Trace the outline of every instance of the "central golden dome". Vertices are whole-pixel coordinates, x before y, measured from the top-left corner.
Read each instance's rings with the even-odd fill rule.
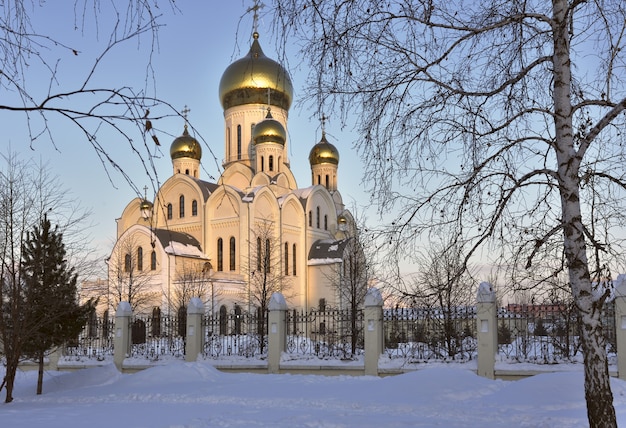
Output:
[[[183,134],[174,140],[170,148],[170,155],[172,160],[185,157],[201,160],[202,154],[201,146],[197,140],[189,134],[186,123],[185,125]]]
[[[309,155],[310,166],[326,163],[330,163],[338,166],[339,160],[339,153],[335,146],[328,142],[326,138],[325,133],[323,131],[321,141],[315,145],[312,149]]]
[[[269,90],[269,103],[286,110],[290,107],[293,97],[293,87],[287,70],[277,62],[265,56],[258,41],[259,34],[255,32],[253,36],[254,40],[247,55],[228,66],[222,76],[219,87],[219,95],[222,106],[225,110],[232,107],[248,104],[268,104],[268,88]]]

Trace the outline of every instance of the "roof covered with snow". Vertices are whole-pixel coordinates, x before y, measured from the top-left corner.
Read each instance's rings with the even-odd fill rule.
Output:
[[[314,242],[309,252],[308,261],[308,265],[316,265],[325,264],[342,263],[344,251],[350,238],[346,239],[338,240],[318,240]]]
[[[206,258],[201,249],[201,246],[197,239],[187,233],[168,230],[166,229],[154,229],[153,231],[159,241],[163,247],[166,253],[176,255],[192,257]]]

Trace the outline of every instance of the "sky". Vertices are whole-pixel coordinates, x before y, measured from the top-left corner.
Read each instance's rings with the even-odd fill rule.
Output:
[[[156,95],[180,111],[187,105],[190,110],[188,117],[191,124],[208,145],[203,147],[203,168],[201,178],[210,181],[217,179],[224,154],[223,112],[218,97],[218,85],[223,72],[230,63],[246,54],[252,40],[253,16],[244,12],[252,5],[252,1],[212,2],[177,1],[178,11],[174,11],[162,1],[158,44],[152,57],[152,65],[156,83]],[[110,170],[108,175],[94,150],[74,128],[59,118],[51,121],[54,144],[42,137],[30,144],[25,114],[2,111],[0,115],[0,125],[3,131],[2,153],[14,152],[25,158],[46,162],[64,187],[69,198],[78,199],[82,207],[91,211],[89,235],[99,252],[105,257],[113,246],[116,230],[115,218],[120,217],[125,206],[137,195],[120,174]],[[57,80],[52,85],[53,89],[62,90],[75,87],[87,74],[108,39],[113,21],[108,2],[103,2],[96,21],[88,13],[85,27],[76,26],[73,2],[54,4],[46,1],[43,6],[33,5],[31,16],[34,27],[78,51],[78,55],[73,55],[71,50],[51,51],[52,64],[59,58]],[[294,58],[289,63],[295,94],[289,120],[290,162],[300,188],[310,186],[309,150],[322,138],[320,120],[311,116],[311,107],[298,104],[305,80],[305,69],[299,68],[294,46]],[[131,41],[108,53],[94,77],[94,84],[104,86],[126,85],[142,89],[146,84],[146,66],[150,53],[148,37]],[[339,127],[339,123],[331,117],[326,123],[327,138],[340,151],[339,188],[348,207],[355,203],[365,205],[365,199],[360,180],[362,175],[361,163],[351,147],[354,136]],[[173,173],[168,149],[173,139],[182,133],[184,122],[181,118],[171,118],[155,123],[155,128],[171,135],[158,134],[162,146],[151,148],[161,184]],[[139,160],[118,136],[112,135],[110,140],[103,138],[106,150],[131,178],[139,190],[150,185]],[[272,37],[270,15],[267,7],[258,24],[260,42],[265,54],[273,59],[278,59],[276,41]],[[32,59],[27,72],[30,87],[37,96],[46,93],[49,83],[47,76]],[[153,199],[154,193],[150,187],[147,199]]]
[[[541,374],[518,381],[491,380],[479,377],[463,364],[426,365],[421,370],[388,377],[229,373],[220,372],[207,362],[172,362],[133,374],[120,374],[113,364],[71,372],[45,372],[42,396],[36,396],[36,371],[18,372],[13,403],[0,405],[0,426],[16,428],[66,428],[71,426],[137,428],[271,427],[276,428],[412,427],[481,428],[510,427],[548,427],[571,428],[588,426],[584,399],[582,365],[572,371]],[[611,383],[619,426],[626,424],[626,381],[612,378]]]

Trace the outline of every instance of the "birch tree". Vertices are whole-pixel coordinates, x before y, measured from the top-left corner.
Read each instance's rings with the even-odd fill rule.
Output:
[[[615,255],[624,251],[618,228],[624,223],[622,208],[626,181],[624,135],[626,100],[626,7],[622,0],[471,0],[452,2],[433,0],[329,0],[325,1],[275,0],[277,29],[292,46],[296,36],[312,73],[304,100],[356,127],[360,135],[355,144],[365,163],[365,181],[370,184],[372,199],[383,203],[381,211],[393,210],[394,220],[389,229],[393,249],[404,251],[435,227],[452,227],[465,248],[469,248],[466,260],[479,256],[479,250],[497,255],[511,267],[510,274],[531,270],[545,279],[566,272],[571,293],[582,322],[581,337],[585,363],[585,395],[590,426],[616,426],[600,312],[609,292],[603,286],[617,263]]]

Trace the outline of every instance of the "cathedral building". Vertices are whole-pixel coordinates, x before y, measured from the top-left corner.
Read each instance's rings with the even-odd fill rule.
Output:
[[[293,86],[286,69],[263,53],[259,41],[259,34],[255,31],[249,53],[226,67],[219,85],[219,96],[224,113],[224,150],[223,171],[217,182],[206,181],[201,175],[202,147],[185,125],[181,135],[171,143],[172,175],[162,184],[153,201],[138,197],[128,203],[117,222],[117,239],[108,262],[108,282],[112,308],[120,301],[129,301],[138,312],[148,312],[157,307],[174,311],[187,304],[191,297],[200,296],[205,303],[207,311],[252,310],[262,307],[274,291],[282,291],[290,307],[306,309],[326,305],[337,307],[343,306],[338,288],[341,281],[343,260],[355,222],[344,206],[338,186],[339,153],[335,146],[328,142],[323,129],[320,142],[299,142],[295,152],[309,152],[311,182],[299,188],[289,164],[288,114],[293,98]]]

